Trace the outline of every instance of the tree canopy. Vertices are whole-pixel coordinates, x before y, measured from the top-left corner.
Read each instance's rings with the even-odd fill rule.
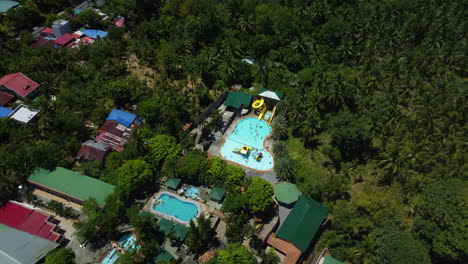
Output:
[[[259,213],[263,212],[273,204],[273,198],[272,200],[273,192],[273,188],[270,183],[265,180],[261,178],[253,178],[244,195],[247,197],[247,201],[248,205],[254,213]]]
[[[44,264],[74,264],[76,263],[75,258],[75,254],[71,249],[65,248],[59,248],[51,251],[47,253]]]

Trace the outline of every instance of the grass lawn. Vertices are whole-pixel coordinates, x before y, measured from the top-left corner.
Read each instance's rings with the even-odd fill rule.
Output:
[[[301,191],[314,197],[317,197],[321,185],[325,183],[330,174],[329,170],[322,165],[328,158],[318,150],[314,150],[306,149],[301,139],[290,136],[287,142],[289,152],[294,162],[296,183]]]

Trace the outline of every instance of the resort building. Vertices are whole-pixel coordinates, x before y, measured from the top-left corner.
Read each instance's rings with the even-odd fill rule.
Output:
[[[15,73],[4,75],[0,80],[0,90],[13,95],[24,101],[32,100],[37,96],[38,88],[39,84],[35,82],[23,74],[19,72]]]
[[[90,198],[94,198],[100,206],[104,206],[106,197],[114,192],[115,186],[98,180],[58,166],[55,170],[51,171],[44,169],[38,169],[34,171],[32,175],[28,178],[28,182],[35,188],[34,194],[41,197],[63,203],[76,209],[80,210],[83,202]]]
[[[50,215],[34,210],[25,207],[20,205],[13,202],[9,202],[0,208],[0,224],[5,225],[42,238],[49,240],[53,242],[59,243],[63,238],[61,234],[57,232],[60,228],[54,223],[54,217]]]
[[[0,263],[5,264],[34,264],[44,258],[49,251],[55,249],[58,245],[58,244],[46,239],[36,236],[30,234],[2,224],[0,224]]]
[[[284,255],[284,259],[282,263],[287,264],[294,264],[298,262],[303,254],[307,251],[312,241],[328,214],[330,209],[303,194],[297,202],[285,220],[279,223],[279,227],[276,233],[271,233],[267,240],[267,244],[279,251],[280,255]]]

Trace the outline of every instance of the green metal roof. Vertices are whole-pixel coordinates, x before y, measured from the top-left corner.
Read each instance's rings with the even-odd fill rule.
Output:
[[[166,235],[171,231],[174,226],[174,222],[171,221],[164,218],[162,218],[158,223],[158,229],[164,233]]]
[[[0,13],[2,13],[6,12],[10,9],[16,7],[20,5],[20,3],[18,2],[6,0],[0,0]]]
[[[115,186],[98,180],[61,167],[57,167],[53,172],[45,169],[39,169],[35,170],[28,180],[33,183],[44,186],[46,187],[83,201],[89,198],[95,198],[100,206],[105,205],[105,198],[115,190]]]
[[[324,260],[322,264],[343,264],[343,263],[328,255],[327,254],[324,258]]]
[[[324,219],[327,215],[330,209],[305,195],[302,195],[288,216],[282,224],[276,234],[277,237],[290,241],[299,249],[304,253],[313,239]]]
[[[168,179],[167,179],[165,183],[166,185],[167,186],[173,189],[178,189],[179,186],[181,182],[181,179],[179,178],[170,178]]]
[[[176,223],[173,229],[174,229],[176,237],[181,241],[183,241],[187,235],[189,231],[189,228],[181,224]]]
[[[158,261],[171,261],[174,257],[168,252],[164,249],[163,248],[155,258],[154,260],[157,262]]]
[[[252,98],[252,95],[247,94],[240,92],[237,91],[233,92],[229,92],[227,97],[224,103],[224,105],[229,106],[235,108],[241,108],[241,105],[249,106]]]
[[[211,191],[209,195],[210,199],[216,200],[217,201],[221,201],[223,198],[225,194],[225,191],[223,189],[216,187],[214,187]]]
[[[279,202],[286,204],[290,204],[296,202],[299,198],[301,194],[301,193],[296,186],[297,185],[287,182],[282,182],[278,184],[277,183],[274,187],[274,191],[275,197]]]

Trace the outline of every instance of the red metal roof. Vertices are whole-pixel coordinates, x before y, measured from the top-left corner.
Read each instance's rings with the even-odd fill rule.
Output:
[[[43,46],[48,46],[52,47],[54,46],[54,42],[55,41],[42,38],[39,38],[36,42],[31,45],[33,48],[37,48]]]
[[[96,160],[103,160],[107,151],[112,147],[108,146],[107,145],[106,149],[98,148],[93,145],[88,143],[89,141],[82,144],[81,145],[76,157],[91,161]]]
[[[8,89],[14,92],[20,96],[25,97],[35,90],[35,89],[40,85],[35,82],[23,74],[18,72],[18,73],[9,74],[4,76],[0,79],[0,85],[4,86]]]
[[[49,215],[27,208],[12,202],[8,202],[6,205],[0,208],[0,223],[11,227],[55,242],[61,235],[54,233],[55,226],[47,222]]]
[[[100,127],[99,132],[100,133],[95,139],[95,141],[104,144],[111,146],[113,150],[118,151],[123,151],[123,146],[130,140],[131,132],[138,126],[134,121],[129,128],[115,121],[107,121]]]
[[[118,122],[112,121],[107,121],[99,128],[99,132],[107,132],[120,137],[127,129],[128,128],[123,125],[119,124]]]
[[[45,28],[45,29],[41,31],[41,33],[48,34],[54,34],[53,29],[49,27]]]
[[[66,46],[70,42],[75,40],[71,34],[70,33],[66,33],[64,34],[55,40],[55,43],[61,46]]]
[[[1,91],[0,92],[0,106],[4,106],[6,105],[14,99],[14,95]]]

